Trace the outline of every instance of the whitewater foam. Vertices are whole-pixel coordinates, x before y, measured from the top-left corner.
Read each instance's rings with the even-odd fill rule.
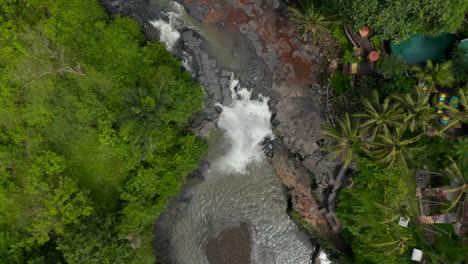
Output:
[[[169,18],[169,22],[167,22],[162,19],[155,20],[149,21],[152,26],[159,30],[160,34],[160,41],[164,43],[166,47],[167,50],[171,51],[176,42],[178,41],[180,37],[180,33],[179,32],[176,28],[177,22],[178,24],[177,20],[180,15],[176,13],[172,12],[168,12],[167,14]]]
[[[264,158],[264,154],[260,144],[267,137],[273,137],[270,121],[271,117],[271,113],[268,106],[268,97],[259,96],[258,100],[251,100],[251,92],[244,88],[236,90],[236,88],[240,82],[232,77],[230,85],[233,101],[230,106],[223,106],[218,104],[222,109],[218,123],[219,128],[224,130],[230,145],[230,149],[219,161],[217,165],[225,170],[232,170],[238,172],[244,172],[248,164],[260,161]]]

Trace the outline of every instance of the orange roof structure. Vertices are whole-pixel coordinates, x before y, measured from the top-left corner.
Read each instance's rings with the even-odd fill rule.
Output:
[[[370,31],[369,27],[365,26],[365,27],[359,30],[359,35],[360,33],[361,37],[365,37],[369,35]]]
[[[376,51],[371,51],[369,54],[369,60],[373,62],[378,60],[380,56],[380,53]]]

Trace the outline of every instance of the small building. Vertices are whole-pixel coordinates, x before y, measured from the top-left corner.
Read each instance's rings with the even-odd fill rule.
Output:
[[[416,248],[413,249],[411,260],[413,261],[420,262],[421,262],[423,258],[423,252],[420,250]]]
[[[343,65],[343,75],[348,76],[346,75],[351,75],[355,74],[360,75],[366,75],[371,74],[375,72],[375,68],[373,64],[367,60],[363,60],[358,63],[354,63],[348,64]]]
[[[468,208],[464,201],[463,196],[459,199],[463,191],[453,180],[450,186],[444,186],[443,183],[444,174],[420,170],[415,172],[416,184],[416,195],[419,202],[420,212],[419,222],[424,225],[441,224],[452,224],[455,233],[461,236],[467,235],[468,231]],[[458,202],[458,206],[455,213],[454,211],[444,212],[442,211],[447,208],[447,201],[453,202]]]

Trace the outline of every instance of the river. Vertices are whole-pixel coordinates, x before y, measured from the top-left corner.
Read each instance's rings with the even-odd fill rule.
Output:
[[[270,125],[271,114],[268,104],[268,98],[260,96],[255,100],[251,99],[251,92],[248,87],[242,87],[232,74],[230,80],[230,88],[232,99],[228,105],[218,105],[221,112],[218,121],[219,130],[212,132],[209,151],[206,160],[210,165],[201,172],[203,180],[187,184],[179,197],[172,202],[168,211],[161,216],[157,224],[156,243],[167,243],[159,248],[159,256],[163,261],[180,264],[222,264],[226,263],[245,264],[251,263],[256,264],[302,264],[311,263],[313,247],[308,238],[295,224],[287,214],[287,197],[285,188],[272,167],[266,160],[261,144],[265,139],[274,137]],[[168,51],[176,43],[183,28],[191,28],[203,36],[208,48],[219,64],[235,72],[249,62],[248,53],[240,37],[222,31],[215,25],[204,25],[189,16],[180,5],[160,0],[154,0],[151,4],[165,10],[169,20],[160,19],[149,22],[161,32],[160,40],[164,42]],[[185,67],[190,70],[190,57],[185,57]],[[229,52],[235,47],[236,53]]]

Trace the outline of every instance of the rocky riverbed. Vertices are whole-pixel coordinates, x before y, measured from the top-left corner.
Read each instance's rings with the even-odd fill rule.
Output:
[[[281,0],[183,0],[181,3],[196,23],[215,26],[209,37],[202,32],[189,28],[183,29],[180,40],[172,47],[172,52],[183,60],[190,58],[186,63],[195,78],[205,89],[205,110],[199,113],[191,120],[190,129],[200,137],[207,137],[216,126],[216,121],[220,113],[215,104],[229,105],[232,99],[229,87],[229,79],[232,71],[238,77],[241,86],[251,89],[255,99],[259,94],[270,97],[269,106],[273,114],[271,121],[278,139],[267,144],[265,148],[268,158],[291,195],[292,207],[310,224],[323,234],[329,234],[334,225],[327,222],[323,207],[326,200],[329,173],[334,171],[336,164],[327,160],[320,148],[321,142],[318,132],[324,120],[325,105],[324,100],[328,94],[326,80],[329,65],[325,50],[315,45],[299,41],[292,32],[292,25],[285,15],[286,6]],[[99,0],[111,15],[119,13],[134,18],[140,23],[147,38],[151,40],[158,40],[159,32],[150,22],[159,19],[169,21],[170,17],[150,0]],[[226,44],[229,49],[217,53],[212,51],[207,43],[206,38],[224,39],[224,36],[216,33],[225,31],[236,37]],[[210,245],[235,242],[225,240],[228,232],[237,232],[241,244],[248,240],[241,228],[229,230],[212,239]],[[227,66],[226,60],[236,57],[240,54],[249,59],[236,61],[235,67]],[[212,246],[206,251],[228,256],[228,252],[214,250]],[[192,182],[201,178],[192,177]],[[222,57],[223,53],[229,53],[227,57]],[[184,199],[182,194],[178,199]]]

